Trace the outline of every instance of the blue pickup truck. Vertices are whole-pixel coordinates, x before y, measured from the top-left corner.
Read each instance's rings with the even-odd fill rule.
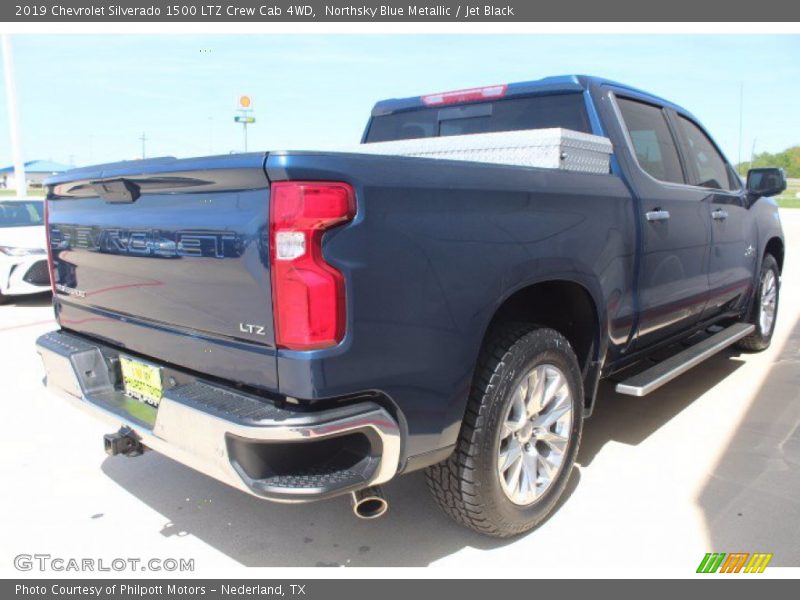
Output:
[[[600,379],[612,378],[619,393],[643,396],[728,346],[756,352],[771,344],[785,247],[774,197],[787,185],[780,169],[751,169],[744,184],[699,122],[682,107],[631,87],[589,76],[563,76],[528,82],[378,102],[361,141],[365,144],[442,136],[559,128],[608,138],[613,148],[607,173],[352,152],[283,151],[185,159],[163,158],[87,167],[55,176],[47,182],[47,229],[57,329],[36,341],[51,388],[114,426],[103,442],[109,455],[137,456],[150,448],[259,498],[300,503],[349,493],[357,516],[379,517],[388,507],[381,485],[400,475],[425,468],[434,498],[453,519],[480,532],[504,538],[533,528],[555,508],[575,461],[584,421],[592,412]]]

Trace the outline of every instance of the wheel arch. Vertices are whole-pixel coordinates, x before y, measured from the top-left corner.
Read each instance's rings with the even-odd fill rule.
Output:
[[[544,327],[549,327],[561,333],[570,343],[577,356],[584,382],[585,407],[591,411],[600,374],[601,358],[608,341],[603,334],[605,325],[597,298],[586,283],[566,278],[548,278],[523,285],[509,292],[498,304],[484,331],[481,343],[482,348],[498,324],[505,322],[525,322]]]
[[[779,271],[782,273],[784,262],[784,254],[785,252],[783,240],[777,236],[773,236],[767,241],[763,255],[771,254],[775,259],[778,264]]]

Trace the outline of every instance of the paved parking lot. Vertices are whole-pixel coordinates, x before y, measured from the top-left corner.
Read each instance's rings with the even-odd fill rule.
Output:
[[[441,514],[428,495],[423,476],[415,473],[387,485],[390,513],[376,522],[360,522],[352,516],[347,498],[303,506],[274,505],[252,498],[152,452],[135,459],[104,456],[101,438],[108,428],[43,391],[43,374],[32,344],[37,336],[53,327],[49,298],[35,298],[0,307],[0,367],[4,416],[0,423],[0,462],[2,469],[0,572],[12,574],[12,557],[22,552],[83,557],[121,556],[194,558],[198,574],[239,566],[447,566],[484,575],[504,567],[565,568],[625,566],[628,575],[641,568],[672,567],[692,573],[706,551],[774,552],[773,566],[800,566],[800,335],[800,209],[782,213],[788,244],[777,333],[770,351],[753,356],[724,352],[646,398],[619,397],[610,386],[603,387],[594,416],[587,423],[578,462],[561,509],[537,531],[510,541],[491,540],[460,528]]]

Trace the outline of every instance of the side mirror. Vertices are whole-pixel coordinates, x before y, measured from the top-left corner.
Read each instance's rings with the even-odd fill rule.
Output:
[[[750,196],[755,200],[761,197],[777,196],[787,189],[787,185],[784,170],[780,168],[755,168],[749,170],[747,174],[747,190]]]

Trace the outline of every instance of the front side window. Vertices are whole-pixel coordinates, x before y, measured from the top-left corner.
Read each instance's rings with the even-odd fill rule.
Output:
[[[688,159],[694,171],[690,176],[689,183],[702,187],[729,190],[738,189],[739,185],[735,184],[731,175],[731,170],[717,149],[703,131],[689,119],[679,115],[678,120],[680,132]]]
[[[626,127],[633,145],[637,160],[642,169],[656,179],[661,181],[677,183],[685,183],[678,152],[662,109],[652,105],[624,98],[616,98]]]

